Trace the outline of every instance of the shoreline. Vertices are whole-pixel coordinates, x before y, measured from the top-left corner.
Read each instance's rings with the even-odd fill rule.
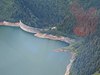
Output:
[[[15,23],[5,21],[1,22],[0,21],[0,26],[7,26],[18,27],[23,30],[30,33],[34,33],[34,36],[39,38],[43,38],[52,40],[56,40],[60,41],[71,44],[71,43],[75,42],[75,40],[67,37],[61,36],[57,37],[59,36],[55,36],[51,34],[47,34],[41,33],[42,29],[31,27],[27,25],[25,25],[25,24],[21,22],[21,19],[19,22],[15,22]],[[70,52],[72,53],[72,56],[70,60],[70,63],[67,65],[65,75],[69,75],[70,74],[70,70],[73,62],[74,62],[76,54],[74,52]],[[66,52],[63,50],[59,50],[61,51],[57,50],[57,52]]]
[[[71,68],[73,63],[76,58],[76,53],[72,51],[71,51],[61,48],[54,50],[54,52],[71,52],[71,56],[72,54],[70,61],[70,62],[66,67],[66,71],[64,75],[69,75],[70,73]]]
[[[27,25],[26,25],[20,21],[19,22],[11,23],[13,22],[2,21],[4,22],[0,22],[0,26],[7,26],[18,27],[27,32],[32,33],[36,33],[33,35],[39,38],[44,38],[52,40],[56,40],[61,41],[66,43],[70,43],[69,44],[73,42],[75,42],[75,40],[67,37],[61,36],[57,37],[59,36],[55,36],[51,34],[47,34],[41,33],[42,29],[31,27]]]
[[[71,51],[72,55],[72,56],[70,60],[70,63],[67,65],[65,75],[69,75],[70,73],[71,68],[73,63],[76,58],[76,53],[72,52]]]
[[[67,37],[59,36],[60,37],[49,34],[40,33],[36,33],[36,34],[33,35],[40,38],[50,39],[51,40],[56,40],[60,41],[71,44],[73,41],[74,43],[74,40]]]

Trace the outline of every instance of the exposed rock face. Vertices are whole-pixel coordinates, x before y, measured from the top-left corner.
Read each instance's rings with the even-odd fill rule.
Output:
[[[62,41],[67,43],[71,43],[75,41],[74,40],[67,37],[60,36],[58,37],[59,36],[54,36],[49,34],[48,36],[48,34],[36,33],[35,35],[36,37],[45,38],[53,40],[57,40]]]
[[[70,63],[69,64],[66,68],[66,72],[65,75],[69,75],[70,74],[70,70],[73,63],[75,59],[76,54],[74,53],[72,53],[72,58],[70,59]]]

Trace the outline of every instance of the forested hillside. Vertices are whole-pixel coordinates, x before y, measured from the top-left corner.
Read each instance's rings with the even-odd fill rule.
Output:
[[[64,18],[66,14],[65,10],[67,7],[68,1],[62,0],[52,0],[54,1],[48,0],[29,0],[31,1],[25,0],[6,0],[8,1],[4,0],[0,0],[0,7],[1,11],[0,18],[2,20],[17,21],[20,20],[25,21],[23,22],[31,26],[39,27],[43,27],[48,26],[52,24],[55,24],[62,21]]]
[[[76,20],[76,26],[75,26],[73,31],[77,36],[81,37],[81,41],[79,41],[79,43],[74,45],[74,51],[78,52],[77,53],[76,59],[73,64],[72,66],[70,75],[91,75],[95,72],[96,72],[97,70],[99,75],[100,63],[100,54],[99,56],[100,52],[100,32],[99,34],[100,30],[100,26],[99,23],[100,25],[99,19],[100,21],[99,8],[98,3],[100,3],[100,1],[97,2],[96,0],[94,1],[95,0],[87,1],[81,1],[81,0],[78,2],[74,2],[74,4],[72,4],[72,6],[71,11],[74,16],[75,16]]]
[[[14,22],[21,20],[26,24],[30,26],[35,27],[47,29],[47,30],[42,32],[46,33],[61,36],[61,35],[71,37],[78,41],[74,43],[67,48],[74,51],[77,53],[76,59],[73,64],[71,68],[71,72],[70,75],[100,75],[100,0],[0,0],[0,21],[5,21],[3,20]],[[53,30],[52,27],[55,27]]]

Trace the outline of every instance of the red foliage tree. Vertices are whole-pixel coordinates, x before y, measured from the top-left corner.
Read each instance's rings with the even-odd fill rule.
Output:
[[[86,11],[84,11],[84,9],[77,3],[73,2],[73,4],[71,6],[71,11],[74,16],[75,16],[77,22],[77,26],[76,24],[73,30],[76,35],[81,36],[86,36],[92,33],[96,30],[96,28],[98,21],[98,17],[96,16],[96,12],[97,12],[96,8],[92,7]]]

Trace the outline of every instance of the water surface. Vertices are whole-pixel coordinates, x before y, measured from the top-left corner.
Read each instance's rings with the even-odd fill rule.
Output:
[[[54,41],[46,39],[42,39],[32,36],[34,35],[26,32],[25,32],[18,28],[10,27],[0,27],[0,75],[64,75],[66,68],[67,64],[69,64],[69,59],[70,61],[71,56],[70,52],[65,53],[61,52],[59,53],[53,51],[56,49],[61,47],[68,46],[65,43],[57,41]]]

